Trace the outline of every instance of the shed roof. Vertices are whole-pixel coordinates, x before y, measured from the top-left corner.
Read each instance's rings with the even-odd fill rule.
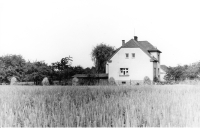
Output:
[[[98,78],[108,78],[108,74],[77,74],[71,77],[84,78],[89,78],[93,77]]]

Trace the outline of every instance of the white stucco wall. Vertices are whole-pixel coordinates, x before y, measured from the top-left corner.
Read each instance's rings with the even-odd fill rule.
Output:
[[[108,74],[109,70],[108,72],[109,66],[107,63],[106,65],[106,74]]]
[[[109,78],[112,77],[116,80],[143,80],[145,76],[148,76],[152,81],[153,79],[153,62],[150,62],[150,57],[139,48],[121,48],[111,59],[112,62],[107,64],[110,64],[107,66],[109,74]],[[120,68],[129,68],[129,76],[120,76]],[[127,60],[125,54],[125,53],[129,53],[129,57]],[[132,58],[132,53],[135,53],[135,58]]]
[[[164,70],[160,69],[160,79],[161,81],[165,81],[164,77],[166,74],[166,72]]]

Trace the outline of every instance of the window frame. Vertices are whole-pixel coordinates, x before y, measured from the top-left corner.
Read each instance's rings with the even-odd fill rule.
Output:
[[[120,71],[119,76],[129,76],[129,68],[120,68],[119,71],[119,73]]]
[[[122,81],[122,83],[121,81],[122,85],[126,85],[126,81]]]
[[[135,57],[135,53],[132,53],[132,59],[136,58]],[[134,56],[133,57],[133,55],[134,55]]]
[[[125,53],[125,58],[128,59],[129,57],[129,53]]]

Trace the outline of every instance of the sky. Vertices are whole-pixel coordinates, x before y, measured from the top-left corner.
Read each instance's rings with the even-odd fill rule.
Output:
[[[70,56],[74,58],[72,64],[74,66],[80,65],[84,68],[94,66],[94,64],[91,59],[91,52],[94,47],[99,44],[102,43],[119,48],[122,44],[122,40],[128,41],[138,35],[138,41],[148,41],[162,52],[161,55],[161,64],[169,66],[173,66],[189,64],[200,61],[200,1],[196,0],[129,0],[61,0],[0,0],[0,56],[12,54],[22,55],[25,60],[34,61],[44,61],[48,64],[61,60],[61,58]]]

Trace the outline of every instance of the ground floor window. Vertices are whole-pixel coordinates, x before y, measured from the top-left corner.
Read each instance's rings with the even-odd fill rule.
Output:
[[[156,74],[156,68],[154,68],[154,77],[158,76]]]
[[[129,75],[129,72],[128,68],[120,68],[120,75],[124,75],[125,77],[125,75]]]
[[[122,81],[122,84],[126,84],[126,82],[124,81]]]

